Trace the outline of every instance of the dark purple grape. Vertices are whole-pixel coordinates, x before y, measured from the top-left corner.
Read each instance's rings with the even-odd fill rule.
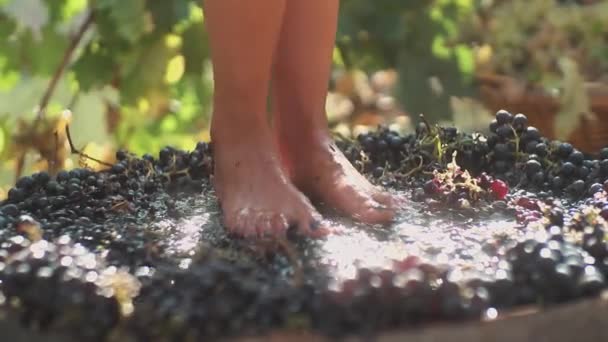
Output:
[[[534,140],[525,144],[525,150],[524,148],[525,153],[530,154],[536,154],[537,145],[540,144],[535,140]]]
[[[35,183],[34,179],[30,176],[25,176],[21,178],[16,182],[16,187],[22,189],[26,191],[33,187]]]
[[[540,133],[536,127],[532,126],[528,126],[525,131],[524,133],[525,139],[529,141],[532,140],[539,140],[541,137]]]
[[[497,128],[496,132],[499,137],[503,139],[509,139],[515,136],[512,128],[510,125],[502,125]]]
[[[535,147],[535,152],[539,157],[543,158],[547,156],[548,154],[548,148],[546,144],[541,142],[542,143],[538,143]]]
[[[559,176],[555,176],[551,181],[551,185],[553,190],[558,191],[564,188],[565,183],[563,178]]]
[[[568,186],[568,192],[574,196],[578,196],[582,194],[583,193],[585,189],[585,185],[584,181],[580,180],[577,180]]]
[[[587,167],[583,166],[580,167],[576,169],[576,176],[581,179],[586,179],[590,172],[590,171]]]
[[[388,148],[388,144],[386,140],[383,139],[379,139],[381,140],[378,140],[376,145],[377,151],[382,152],[386,151]]]
[[[510,154],[509,149],[507,145],[502,143],[499,143],[494,146],[494,157],[498,160],[503,160],[508,159],[508,158]]]
[[[604,160],[608,159],[608,147],[605,147],[600,150],[599,157],[600,160]]]
[[[543,185],[545,181],[545,175],[543,171],[537,171],[532,177],[532,179],[533,183],[539,186]]]
[[[497,144],[499,139],[497,135],[493,134],[490,134],[487,138],[487,146],[491,149],[493,149],[496,144]]]
[[[557,150],[558,155],[563,158],[568,158],[571,153],[572,153],[574,149],[572,145],[571,144],[566,142],[563,142],[559,144]]]
[[[533,175],[542,169],[542,165],[536,160],[528,160],[525,165],[525,170],[529,177]]]
[[[500,110],[495,114],[498,125],[504,125],[511,124],[513,120],[513,115],[509,112],[505,110]]]
[[[388,141],[389,145],[392,149],[397,149],[401,147],[403,143],[403,139],[401,137],[397,135],[392,135],[394,136],[389,137]]]
[[[69,180],[70,179],[70,175],[67,171],[63,170],[57,173],[56,180],[59,182],[64,182]]]
[[[374,138],[373,137],[369,135],[365,135],[362,139],[361,144],[363,148],[366,152],[371,152],[375,151],[376,143]]]
[[[583,153],[577,150],[574,150],[569,156],[567,160],[575,165],[582,165],[584,158],[584,157]]]
[[[603,190],[603,188],[602,184],[598,183],[593,183],[589,188],[589,194],[592,195]]]
[[[381,177],[384,173],[385,171],[383,167],[378,166],[378,167],[375,168],[373,172],[373,176],[377,178]]]
[[[599,164],[601,172],[605,175],[607,175],[608,173],[608,159],[605,159],[601,161],[600,160]]]
[[[125,172],[126,170],[126,169],[125,165],[121,163],[117,163],[112,166],[111,171],[116,174],[121,174]]]
[[[494,164],[494,168],[495,172],[500,173],[504,173],[508,171],[509,167],[508,163],[506,161],[502,160],[497,160]]]
[[[154,161],[154,157],[151,155],[147,153],[142,156],[142,159],[151,163],[155,162]]]
[[[127,159],[128,153],[124,150],[118,150],[115,155],[115,156],[118,161],[122,161],[126,159]]]
[[[19,211],[18,207],[14,204],[6,204],[0,208],[0,211],[7,216],[12,217],[16,217],[19,213]]]
[[[605,284],[605,280],[603,276],[599,270],[595,266],[589,265],[585,267],[578,284],[578,288],[580,293],[584,296],[594,296],[598,294],[604,288]]]
[[[8,200],[15,203],[24,200],[26,196],[26,194],[23,189],[19,188],[13,188],[9,190],[8,195]]]
[[[496,131],[499,126],[499,125],[496,119],[494,119],[490,122],[489,127],[490,132],[495,133],[496,133]]]
[[[568,177],[568,176],[572,175],[576,171],[576,167],[570,162],[566,162],[562,164],[560,171],[561,175]]]
[[[515,129],[522,130],[526,128],[528,123],[528,119],[524,114],[518,113],[513,118],[513,123],[512,123]]]

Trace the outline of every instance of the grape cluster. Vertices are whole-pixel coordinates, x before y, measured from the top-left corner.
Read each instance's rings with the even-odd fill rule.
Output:
[[[608,215],[608,198],[604,184],[608,171],[608,149],[602,150],[596,157],[584,155],[566,143],[549,141],[528,124],[524,115],[500,111],[491,125],[491,135],[468,134],[449,128],[420,124],[415,133],[405,136],[383,129],[359,136],[355,142],[338,141],[338,145],[356,166],[379,180],[390,180],[392,185],[400,186],[428,204],[461,209],[468,207],[498,207],[499,202],[515,212],[516,218],[531,231],[538,225],[543,234],[536,233],[512,246],[504,246],[499,262],[491,277],[464,278],[460,270],[426,264],[412,256],[387,268],[359,269],[355,278],[336,283],[322,270],[311,266],[304,271],[304,284],[292,285],[284,275],[285,266],[236,261],[213,253],[196,259],[185,268],[168,254],[163,254],[163,246],[149,223],[164,217],[180,217],[177,203],[191,193],[206,192],[213,165],[211,144],[201,143],[191,152],[165,147],[156,158],[145,154],[141,159],[124,151],[116,152],[117,163],[101,173],[79,168],[52,176],[43,172],[21,178],[0,207],[0,301],[27,326],[65,331],[83,338],[100,339],[119,329],[133,340],[193,340],[263,334],[274,329],[303,328],[338,337],[350,334],[374,334],[387,329],[407,327],[438,321],[478,318],[491,309],[508,309],[518,304],[559,303],[596,294],[605,287],[608,274],[608,246],[605,240]],[[116,284],[133,283],[133,277],[111,265],[126,265],[141,283],[141,290],[133,302]],[[585,200],[564,205],[554,200],[563,195]],[[310,245],[303,244],[303,255],[315,254]],[[228,241],[221,241],[217,249],[235,247]]]
[[[560,235],[556,234],[557,226],[552,226],[552,239],[547,241],[529,240],[520,243],[508,252],[507,258],[511,263],[513,275],[518,292],[515,300],[515,304],[527,304],[540,302],[547,303],[561,303],[577,297],[597,295],[605,286],[605,275],[595,265],[595,261],[589,254],[579,247],[565,241],[561,241]]]
[[[507,180],[512,184],[542,191],[551,191],[555,194],[578,198],[603,190],[605,181],[608,177],[608,149],[603,149],[597,158],[586,155],[567,142],[551,141],[541,135],[536,128],[527,124],[527,117],[523,114],[513,115],[507,111],[501,110],[496,113],[496,117],[490,124],[489,128],[491,132],[487,139],[488,145],[492,150],[490,154],[490,172]]]
[[[484,173],[477,177],[473,178],[468,171],[462,170],[454,161],[448,165],[446,170],[442,172],[435,171],[432,179],[425,182],[423,188],[418,190],[414,194],[414,199],[421,200],[425,200],[427,204],[431,206],[446,205],[451,208],[466,209],[471,209],[473,204],[483,200],[490,202],[494,200],[503,200],[507,196],[509,189],[507,184]]]
[[[149,155],[138,158],[124,151],[117,151],[116,156],[118,162],[106,171],[94,172],[85,168],[79,168],[68,171],[61,171],[53,178],[45,171],[21,178],[9,192],[7,201],[0,202],[0,235],[12,233],[19,224],[19,217],[26,215],[36,218],[45,239],[52,239],[65,234],[77,237],[79,241],[92,249],[110,249],[110,259],[115,258],[124,263],[140,263],[145,255],[149,255],[147,248],[155,242],[153,234],[140,228],[142,214],[154,215],[171,212],[174,200],[170,195],[177,191],[194,193],[203,191],[206,187],[208,176],[212,171],[210,144],[200,142],[195,150],[189,153],[169,147],[162,148],[158,160]]]
[[[308,285],[293,286],[286,281],[272,276],[264,271],[242,263],[235,264],[214,256],[208,256],[203,260],[199,260],[186,269],[171,267],[157,267],[153,274],[141,279],[143,284],[140,297],[135,306],[135,314],[129,321],[129,329],[140,341],[171,340],[205,340],[247,335],[259,335],[278,328],[310,328],[311,304],[314,297],[314,288]]]
[[[100,258],[86,250],[82,245],[74,244],[68,236],[60,237],[55,243],[44,240],[33,242],[20,236],[15,236],[0,244],[0,306],[18,321],[28,327],[40,330],[64,333],[84,339],[103,340],[121,318],[121,300],[130,302],[131,298],[118,298],[117,294],[121,290],[111,278],[119,273],[112,267],[108,268]],[[126,278],[131,281],[135,279]]]
[[[596,155],[588,155],[578,150],[569,143],[545,138],[537,128],[529,125],[527,117],[523,114],[513,114],[505,110],[499,110],[490,124],[488,137],[476,133],[472,134],[460,132],[452,127],[442,127],[432,126],[425,122],[419,124],[415,133],[403,136],[382,127],[376,131],[358,135],[356,145],[344,141],[339,145],[351,162],[358,166],[360,170],[378,178],[392,178],[397,180],[390,185],[400,186],[407,180],[417,181],[436,170],[444,170],[451,161],[452,155],[456,151],[456,163],[476,177],[484,172],[506,182],[511,186],[532,190],[547,195],[564,196],[575,199],[587,197],[608,188],[608,147],[603,149]]]

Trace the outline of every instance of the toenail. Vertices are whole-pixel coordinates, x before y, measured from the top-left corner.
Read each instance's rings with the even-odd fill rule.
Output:
[[[310,222],[310,229],[314,231],[315,230],[319,229],[321,222],[320,221],[315,219]]]

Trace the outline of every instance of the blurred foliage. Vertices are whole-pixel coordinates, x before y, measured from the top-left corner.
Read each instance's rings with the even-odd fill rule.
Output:
[[[593,111],[593,101],[589,97],[589,89],[605,86],[608,82],[608,0],[478,0],[474,10],[468,13],[459,25],[460,29],[458,42],[477,45],[476,62],[475,69],[478,74],[490,74],[507,75],[522,82],[506,84],[498,90],[512,98],[523,97],[529,92],[528,86],[537,87],[555,96],[560,108],[553,123],[554,137],[560,139],[567,139],[583,120],[593,121],[599,119]]]
[[[415,115],[423,113],[432,120],[450,118],[450,96],[464,96],[472,94],[473,52],[466,44],[448,45],[458,36],[459,32],[457,24],[473,10],[473,0],[437,0],[405,1],[383,0],[370,1],[362,0],[343,0],[341,7],[337,44],[345,65],[350,68],[360,68],[369,72],[380,69],[395,68],[399,73],[399,86],[396,94],[406,111]]]
[[[69,121],[76,146],[104,160],[112,161],[114,150],[125,147],[139,154],[157,151],[166,144],[191,149],[197,140],[208,139],[208,125],[211,109],[212,79],[203,10],[198,0],[0,0],[0,36],[8,38],[0,48],[0,154],[3,166],[0,170],[0,184],[12,182],[16,170],[27,172],[39,169],[70,168],[83,161],[68,157],[64,128]],[[463,92],[472,71],[471,52],[463,45],[450,49],[445,43],[458,32],[455,23],[472,7],[472,0],[401,1],[385,0],[342,0],[335,58],[336,68],[370,71],[396,67],[402,80],[397,93],[409,112],[448,113],[446,89],[451,93]],[[53,91],[48,106],[41,100],[49,88]],[[74,114],[70,118],[60,115],[66,107]],[[68,58],[65,70],[59,69],[66,54]],[[82,28],[86,32],[78,42],[75,38]],[[49,87],[55,76],[59,76],[54,87]],[[93,18],[89,27],[86,21],[92,12]]]
[[[608,1],[598,0],[567,1],[563,0],[539,0],[535,1],[517,0],[477,0],[478,4],[473,11],[469,12],[460,25],[459,41],[463,43],[475,43],[486,52],[478,62],[478,69],[509,75],[550,88],[560,85],[564,77],[561,65],[564,56],[578,65],[583,78],[588,81],[608,81],[608,25],[606,24],[608,16]]]
[[[13,169],[18,169],[25,155],[26,170],[49,167],[49,156],[66,150],[66,146],[64,135],[60,112],[66,107],[72,110],[71,129],[76,145],[95,152],[99,157],[112,161],[114,149],[125,147],[139,154],[160,150],[161,146],[169,144],[182,148],[192,148],[197,140],[206,139],[212,87],[203,11],[197,2],[189,0],[134,0],[130,1],[108,0],[0,0],[0,33],[8,42],[0,47],[0,151],[3,163],[4,183]],[[62,73],[43,117],[37,121],[38,106],[65,55],[71,52],[66,70]],[[74,50],[70,52],[70,45],[90,13],[94,13],[92,23]],[[72,159],[61,165],[67,168],[77,165],[78,159]],[[11,137],[21,137],[19,144]],[[50,131],[39,127],[56,127]],[[45,141],[47,146],[42,146],[37,141]]]

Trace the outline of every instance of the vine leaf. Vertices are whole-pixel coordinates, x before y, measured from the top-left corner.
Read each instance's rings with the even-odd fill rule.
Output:
[[[596,116],[592,112],[590,106],[590,100],[587,93],[585,85],[585,81],[579,70],[577,63],[571,59],[564,57],[559,60],[559,65],[563,75],[563,91],[560,100],[560,109],[555,118],[554,124],[556,139],[567,139],[569,136],[579,125],[581,118],[586,118],[590,120],[595,120]]]
[[[97,2],[97,8],[108,10],[110,17],[114,22],[115,26],[114,27],[117,32],[122,38],[131,43],[135,43],[139,41],[142,36],[147,32],[148,28],[146,24],[147,13],[146,10],[146,0],[131,0],[127,1],[119,0],[101,0]]]
[[[49,20],[48,9],[43,0],[13,0],[4,6],[3,11],[15,20],[23,30],[30,30],[38,42],[42,39],[42,30]]]

